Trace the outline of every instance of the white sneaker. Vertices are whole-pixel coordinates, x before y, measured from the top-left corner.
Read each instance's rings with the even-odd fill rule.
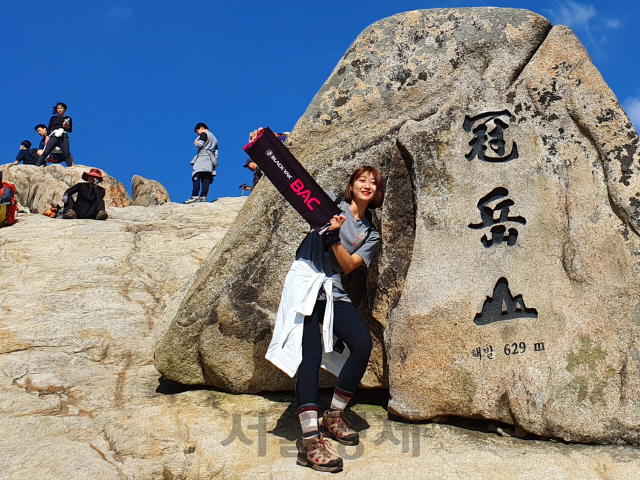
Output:
[[[200,202],[202,202],[206,203],[207,201],[207,197],[205,196],[200,196],[197,201]]]
[[[201,197],[197,196],[192,196],[187,200],[182,203],[185,204],[189,204],[199,202]]]

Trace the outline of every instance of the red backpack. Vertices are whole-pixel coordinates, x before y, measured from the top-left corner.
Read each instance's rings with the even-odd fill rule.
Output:
[[[17,202],[15,198],[15,192],[16,190],[14,185],[6,182],[1,182],[0,188],[8,187],[11,192],[11,202],[6,208],[6,212],[5,225],[13,225],[16,221],[17,210],[18,210]]]

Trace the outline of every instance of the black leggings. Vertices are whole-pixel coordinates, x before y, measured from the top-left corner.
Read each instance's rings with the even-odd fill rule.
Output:
[[[46,164],[46,160],[49,155],[56,146],[59,146],[65,159],[67,166],[74,165],[70,154],[69,143],[69,136],[65,133],[60,137],[50,136],[42,155],[38,159],[36,165],[38,166],[42,166]]]
[[[366,370],[372,347],[372,342],[370,334],[362,318],[351,302],[334,302],[333,334],[337,337],[349,348],[350,354],[339,375],[336,386],[343,391],[353,393],[356,389]],[[326,305],[326,301],[317,301],[311,316],[305,317],[302,344],[302,362],[299,367],[296,385],[296,397],[298,406],[309,404],[317,404],[319,373],[323,348],[322,344],[320,326],[322,322]]]
[[[202,185],[201,190],[200,196],[207,197],[210,185],[213,183],[214,178],[212,172],[198,172],[193,179],[192,177],[193,185],[192,196],[199,196],[200,188],[200,184]]]

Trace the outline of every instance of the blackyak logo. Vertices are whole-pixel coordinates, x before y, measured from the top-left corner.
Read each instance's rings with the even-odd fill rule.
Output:
[[[269,149],[265,152],[268,157],[270,157],[273,153],[271,149]]]

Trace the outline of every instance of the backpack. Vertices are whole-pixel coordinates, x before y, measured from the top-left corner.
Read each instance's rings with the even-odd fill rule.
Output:
[[[37,154],[37,149],[33,148],[35,149],[29,149],[29,153],[34,166],[36,164],[39,157]]]
[[[62,207],[56,204],[51,203],[51,208],[42,213],[44,214],[42,215],[52,218],[57,218],[55,217],[61,216],[62,211]]]
[[[5,225],[13,225],[16,221],[16,217],[18,208],[17,203],[15,199],[15,192],[16,190],[14,185],[3,181],[0,185],[0,189],[7,187],[11,192],[11,197],[10,204],[6,208],[6,217],[4,221]]]

